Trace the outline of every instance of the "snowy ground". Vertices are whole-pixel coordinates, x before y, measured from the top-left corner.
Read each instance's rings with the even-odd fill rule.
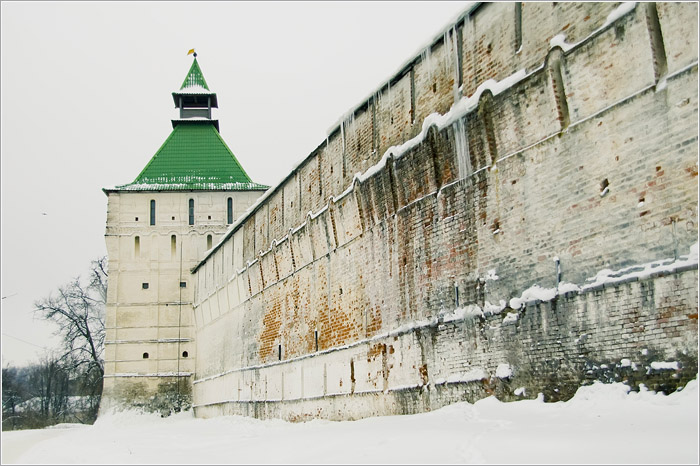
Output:
[[[101,417],[93,426],[62,425],[49,429],[2,433],[2,463],[87,464],[113,463],[122,464],[199,464],[232,463],[318,464],[533,463],[538,464],[605,463],[662,464],[683,463],[698,464],[698,387],[696,378],[683,390],[667,396],[646,391],[628,393],[628,387],[622,384],[598,384],[580,389],[569,402],[547,403],[537,400],[502,403],[491,397],[473,404],[459,403],[427,414],[373,418],[350,422],[315,421],[295,424],[238,417],[225,417],[206,420],[194,419],[189,412],[166,418],[129,412]]]

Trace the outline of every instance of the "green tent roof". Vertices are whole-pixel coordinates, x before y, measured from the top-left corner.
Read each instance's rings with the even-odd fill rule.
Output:
[[[222,138],[211,120],[202,121],[181,122],[175,126],[171,134],[132,183],[115,187],[114,191],[215,190],[266,190],[269,186],[253,183]]]
[[[203,88],[209,90],[206,82],[199,66],[196,58],[194,58],[193,62],[189,71],[180,89],[183,90],[190,87],[194,87],[198,86]]]

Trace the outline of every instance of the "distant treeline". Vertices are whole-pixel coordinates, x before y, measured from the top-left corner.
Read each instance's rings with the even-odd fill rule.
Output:
[[[49,355],[39,363],[25,367],[6,367],[2,369],[2,430],[29,429],[41,428],[60,423],[93,423],[97,416],[102,388],[101,377],[97,371],[85,373],[81,370],[76,371],[75,366],[72,362],[63,361]]]

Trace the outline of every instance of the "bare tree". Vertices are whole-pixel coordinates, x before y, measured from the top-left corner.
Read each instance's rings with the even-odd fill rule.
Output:
[[[52,295],[34,303],[35,311],[39,313],[46,319],[55,322],[59,327],[57,334],[62,337],[66,352],[64,356],[70,356],[76,366],[88,365],[103,374],[103,362],[102,357],[104,342],[104,313],[107,281],[106,258],[103,257],[92,262],[89,282],[85,285],[80,277],[76,277],[67,284],[59,287],[57,296]]]
[[[72,380],[80,379],[81,390],[99,402],[104,371],[103,358],[105,331],[105,324],[104,320],[107,284],[107,261],[105,256],[92,262],[88,281],[77,277],[64,286],[59,287],[58,292],[34,303],[34,311],[46,319],[58,324],[57,334],[62,338],[64,351],[60,358],[60,363],[55,366],[56,370],[65,371],[67,378],[63,379],[54,377],[54,380],[67,384]],[[46,368],[47,377],[54,374]]]
[[[2,369],[2,429],[5,430],[8,428],[16,428],[18,419],[17,409],[19,404],[24,401],[26,397],[23,392],[23,387],[19,379],[19,372],[18,368],[8,366]]]
[[[69,392],[69,377],[67,369],[60,357],[53,354],[47,354],[42,359],[39,364],[33,366],[29,376],[29,382],[30,392],[38,402],[39,406],[39,413],[44,420],[48,423],[59,422],[65,418],[65,414]]]

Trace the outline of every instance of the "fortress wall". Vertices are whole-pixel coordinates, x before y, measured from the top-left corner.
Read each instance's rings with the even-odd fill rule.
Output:
[[[479,85],[490,79],[499,81],[522,69],[529,71],[540,67],[550,48],[550,39],[562,33],[569,44],[575,44],[603,25],[607,17],[620,3],[555,3],[522,3],[520,16],[521,46],[516,49],[516,2],[483,3],[461,18],[421,54],[410,61],[393,77],[364,102],[342,118],[325,141],[297,167],[293,175],[275,189],[274,197],[281,196],[284,213],[272,214],[267,227],[267,214],[249,218],[246,223],[255,222],[258,228],[250,227],[248,244],[255,244],[255,248],[246,247],[243,252],[244,260],[253,260],[260,251],[268,248],[271,241],[302,222],[307,213],[321,208],[331,195],[336,195],[345,190],[356,174],[376,164],[390,147],[401,144],[420,133],[424,118],[433,112],[446,113],[457,97],[473,95]],[[670,14],[669,22],[683,20]],[[265,205],[273,206],[269,200]]]
[[[463,319],[427,322],[402,330],[359,341],[353,345],[283,362],[234,369],[219,377],[195,383],[196,414],[203,417],[225,414],[243,414],[262,418],[273,417],[300,420],[322,417],[335,420],[360,418],[373,415],[421,412],[437,408],[449,403],[494,395],[506,401],[532,397],[542,392],[547,400],[556,400],[574,392],[582,380],[627,381],[631,386],[643,381],[651,389],[668,392],[695,375],[651,363],[673,359],[680,367],[696,365],[697,315],[686,315],[677,304],[697,303],[697,269],[601,287],[582,294],[563,295],[553,302],[532,302],[516,312],[518,316],[505,323],[502,315],[466,315]],[[690,302],[676,301],[672,296],[686,295]],[[620,338],[621,329],[627,330],[627,338]],[[517,395],[513,392],[522,386],[525,392]]]
[[[589,38],[613,9],[608,5],[566,4],[586,24],[565,28],[569,44],[585,39],[573,48],[544,48],[539,63],[502,91],[484,92],[467,113],[452,123],[431,127],[417,144],[382,160],[379,150],[366,158],[347,149],[385,144],[384,135],[419,134],[400,119],[383,131],[381,121],[392,120],[389,93],[414,88],[417,115],[429,104],[448,112],[454,95],[446,92],[449,37],[419,63],[435,63],[435,71],[415,65],[324,143],[231,236],[197,271],[197,346],[195,401],[198,416],[226,412],[292,418],[309,415],[336,418],[336,403],[355,407],[350,416],[363,416],[361,401],[346,399],[349,393],[372,392],[369,414],[410,412],[496,392],[507,398],[513,388],[494,375],[498,365],[508,363],[514,373],[530,375],[517,381],[532,394],[544,390],[551,399],[569,396],[577,385],[589,379],[612,380],[599,364],[616,364],[644,349],[655,357],[682,361],[677,372],[658,375],[659,384],[678,382],[697,372],[697,292],[687,279],[697,272],[677,272],[669,292],[664,278],[647,278],[644,285],[615,286],[615,292],[586,291],[521,308],[507,305],[534,285],[554,289],[560,280],[582,286],[603,269],[617,269],[687,254],[697,235],[697,52],[692,66],[659,66],[668,52],[683,57],[690,47],[654,32],[649,5],[641,4]],[[515,11],[511,4],[489,4],[474,11],[464,27],[478,31],[486,11],[505,18]],[[666,4],[658,6],[658,22],[670,30],[688,21]],[[536,45],[523,28],[523,47],[512,61],[524,60]],[[588,349],[573,341],[584,333],[597,344]],[[354,182],[350,172],[380,162]],[[431,100],[430,72],[441,77]],[[323,396],[323,401],[280,403],[274,400],[305,400]],[[239,264],[231,274],[217,262]],[[523,4],[523,16],[532,7],[545,8],[544,4]],[[686,16],[696,5],[678,4]],[[536,320],[526,317],[535,305]],[[640,325],[640,309],[649,314]],[[538,27],[555,30],[546,20]],[[379,122],[372,133],[367,122]],[[660,56],[658,43],[668,44]]]

